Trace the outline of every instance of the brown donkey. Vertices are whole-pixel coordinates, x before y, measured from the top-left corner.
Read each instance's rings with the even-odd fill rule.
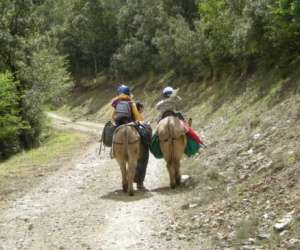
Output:
[[[168,116],[160,121],[157,128],[157,133],[159,138],[161,150],[164,158],[167,164],[167,168],[169,173],[170,181],[170,186],[172,189],[176,187],[176,185],[180,185],[181,180],[180,165],[180,161],[183,156],[184,152],[187,142],[187,140],[184,128],[181,126],[180,121],[177,117],[172,116]]]
[[[113,154],[117,161],[120,166],[122,177],[122,183],[123,191],[128,193],[130,196],[134,195],[133,189],[133,185],[138,159],[140,158],[141,150],[141,139],[139,134],[136,129],[132,126],[128,125],[120,125],[116,130],[113,137],[113,144],[112,146],[113,150]]]

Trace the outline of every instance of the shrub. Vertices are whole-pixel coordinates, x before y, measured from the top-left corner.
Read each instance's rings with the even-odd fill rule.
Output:
[[[17,82],[14,81],[11,73],[7,72],[5,73],[0,73],[0,159],[3,159],[15,152],[19,150],[19,142],[18,138],[21,120],[19,116],[18,102],[17,87]]]

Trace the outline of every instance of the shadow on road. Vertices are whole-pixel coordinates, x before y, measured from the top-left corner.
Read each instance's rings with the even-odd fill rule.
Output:
[[[180,194],[191,191],[187,188],[183,186],[177,187],[175,188],[177,189],[172,189],[168,186],[164,186],[166,187],[161,187],[150,190],[152,192],[158,193],[162,195],[173,195]]]
[[[131,202],[146,199],[151,198],[153,195],[148,191],[135,190],[134,195],[135,196],[130,196],[122,190],[117,190],[100,197],[103,199],[105,199],[122,202]]]

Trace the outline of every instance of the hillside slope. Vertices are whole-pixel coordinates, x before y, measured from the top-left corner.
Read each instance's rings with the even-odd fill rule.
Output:
[[[193,118],[194,126],[208,146],[197,156],[183,161],[183,172],[193,177],[184,201],[179,201],[174,216],[174,224],[165,229],[177,232],[182,240],[197,241],[200,235],[207,240],[206,245],[210,245],[212,249],[223,249],[227,248],[240,249],[299,249],[300,239],[300,196],[300,76],[298,71],[285,75],[274,72],[266,74],[256,74],[239,77],[229,76],[201,83],[183,83],[182,79],[173,79],[166,77],[156,81],[150,78],[138,79],[133,89],[136,99],[144,100],[146,104],[146,119],[155,126],[155,113],[153,109],[155,103],[159,98],[160,87],[166,84],[181,88],[180,94],[184,100],[182,107],[186,116]],[[110,100],[113,96],[116,85],[101,83],[97,86],[75,93],[70,103],[59,111],[71,114],[77,117],[104,122],[110,117]],[[282,228],[274,229],[275,224],[283,220]]]

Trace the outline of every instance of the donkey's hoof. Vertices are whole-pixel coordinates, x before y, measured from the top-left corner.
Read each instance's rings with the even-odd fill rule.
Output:
[[[129,194],[129,196],[134,196],[134,192],[132,191],[130,191]]]
[[[170,187],[171,189],[175,189],[176,187],[176,185],[175,184],[171,184]]]
[[[181,184],[181,178],[180,177],[176,179],[176,185],[180,186]]]
[[[127,192],[128,188],[128,186],[126,185],[124,185],[122,186],[123,192]]]

